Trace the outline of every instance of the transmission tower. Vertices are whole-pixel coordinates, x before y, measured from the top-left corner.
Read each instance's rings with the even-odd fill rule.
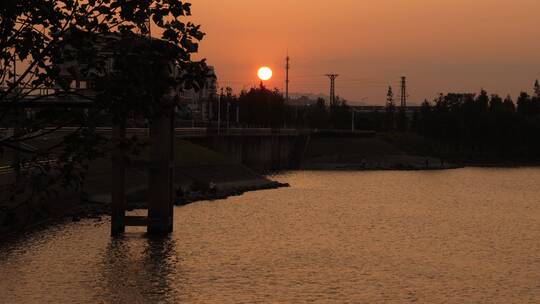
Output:
[[[407,90],[406,77],[402,76],[404,77],[401,77],[401,106],[402,108],[406,108],[407,106]]]
[[[336,74],[326,74],[326,75],[330,80],[330,103],[331,105],[335,103],[335,82],[336,78],[340,75]]]

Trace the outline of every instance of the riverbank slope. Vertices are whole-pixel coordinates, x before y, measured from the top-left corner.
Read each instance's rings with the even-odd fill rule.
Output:
[[[286,186],[270,179],[240,164],[234,162],[224,156],[186,141],[178,140],[176,144],[175,171],[175,186],[177,197],[176,205],[182,205],[197,201],[221,199],[249,191],[276,188]],[[68,219],[77,220],[84,217],[99,217],[110,213],[111,169],[111,163],[109,159],[101,159],[91,164],[83,191],[75,192],[58,189],[58,195],[52,196],[45,201],[26,204],[16,201],[12,202],[4,195],[0,202],[0,239],[16,232],[59,220]],[[126,184],[128,209],[146,208],[148,175],[144,169],[129,168],[127,172]],[[4,187],[3,193],[7,195],[7,189],[13,177],[5,174],[0,177]]]
[[[427,155],[423,153],[419,150],[407,149],[404,146],[392,141],[388,134],[376,134],[372,136],[360,137],[352,136],[348,137],[336,138],[325,136],[313,137],[308,144],[302,163],[301,168],[311,170],[333,170],[337,169],[360,170],[430,170],[451,169],[461,167],[457,164],[448,162],[436,157]]]

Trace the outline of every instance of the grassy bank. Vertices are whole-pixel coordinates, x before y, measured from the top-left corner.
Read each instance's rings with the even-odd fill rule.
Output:
[[[347,138],[313,137],[307,148],[302,167],[306,169],[323,169],[386,170],[428,170],[449,169],[468,166],[483,167],[506,167],[539,166],[540,162],[537,156],[525,156],[521,157],[502,155],[489,147],[479,146],[469,146],[447,143],[429,139],[413,133],[394,133],[379,133],[371,137],[359,138]]]
[[[349,137],[345,138],[317,137],[312,138],[308,145],[302,165],[303,169],[334,169],[375,170],[408,170],[447,169],[459,167],[457,165],[440,159],[429,154],[428,151],[423,151],[420,142],[421,138],[414,138],[404,139],[391,134],[378,134],[371,137]],[[397,139],[404,141],[399,143]]]
[[[480,144],[471,146],[463,144],[440,141],[427,138],[411,133],[385,133],[380,136],[387,142],[397,147],[407,153],[422,156],[430,156],[463,166],[488,167],[508,167],[531,166],[536,166],[540,165],[540,160],[537,155],[532,155],[530,151],[527,153],[523,152],[520,156],[514,154],[502,153],[500,147],[492,147]],[[518,147],[509,146],[507,150],[510,151]]]

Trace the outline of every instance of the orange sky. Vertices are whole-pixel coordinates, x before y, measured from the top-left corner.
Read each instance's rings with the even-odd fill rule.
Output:
[[[201,46],[200,54],[216,67],[221,86],[232,86],[236,91],[257,84],[256,68],[266,64],[274,69],[274,79],[268,85],[282,89],[284,81],[284,60],[288,48],[291,59],[291,92],[327,93],[329,84],[324,74],[332,72],[341,74],[337,82],[337,93],[351,101],[363,101],[370,104],[383,104],[388,84],[394,86],[394,91],[398,92],[399,77],[403,75],[409,78],[410,101],[416,102],[433,97],[439,92],[458,91],[479,91],[481,87],[491,92],[516,95],[520,90],[531,90],[534,80],[540,77],[540,0],[280,0],[192,0],[194,21],[201,24],[207,35]]]

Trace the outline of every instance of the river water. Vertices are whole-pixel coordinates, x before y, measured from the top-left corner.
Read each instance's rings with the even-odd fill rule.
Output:
[[[80,222],[61,224],[45,230],[28,234],[19,241],[0,246],[0,303],[415,303],[540,303],[540,169],[460,169],[440,172],[295,172],[276,175],[274,179],[292,184],[291,188],[254,192],[221,201],[197,203],[175,209],[175,233],[169,238],[148,238],[138,230],[132,230],[122,238],[109,238],[109,221],[84,220]]]

